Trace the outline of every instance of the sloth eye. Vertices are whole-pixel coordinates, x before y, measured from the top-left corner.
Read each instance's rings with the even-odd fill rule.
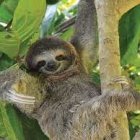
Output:
[[[66,60],[66,57],[63,55],[58,55],[57,57],[56,55],[56,60],[61,61]]]
[[[45,60],[41,60],[43,61],[39,61],[37,64],[37,67],[40,68],[46,65],[46,61]]]

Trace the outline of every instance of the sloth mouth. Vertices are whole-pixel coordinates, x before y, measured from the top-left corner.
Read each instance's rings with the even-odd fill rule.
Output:
[[[63,71],[64,71],[70,67],[70,65],[69,63],[66,67],[66,65],[62,63],[59,63],[56,67],[52,68],[50,68],[44,67],[40,69],[40,73],[42,73],[48,75],[52,75],[56,74],[63,73]]]
[[[50,74],[46,76],[46,80],[49,82],[59,82],[69,78],[69,77],[73,77],[72,76],[77,74],[81,71],[79,71],[79,67],[77,65],[75,66],[71,66],[66,70],[58,73],[52,74]]]
[[[59,69],[60,65],[60,63],[59,63],[55,65],[51,65],[48,67],[43,68],[48,72],[52,72],[52,73],[57,71]]]

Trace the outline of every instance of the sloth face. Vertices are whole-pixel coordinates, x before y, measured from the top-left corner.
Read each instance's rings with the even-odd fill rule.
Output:
[[[76,52],[73,46],[70,44],[64,41],[57,38],[51,37],[52,38],[47,38],[39,40],[32,45],[27,54],[26,58],[26,62],[28,70],[41,73],[48,75],[57,74],[63,72],[68,69],[68,68],[74,64],[76,56]]]
[[[34,57],[33,62],[34,60],[34,64],[31,66],[33,66],[35,71],[46,74],[52,74],[59,73],[67,69],[72,65],[73,61],[73,58],[64,50],[58,49],[56,50],[51,50],[45,51],[38,55]]]

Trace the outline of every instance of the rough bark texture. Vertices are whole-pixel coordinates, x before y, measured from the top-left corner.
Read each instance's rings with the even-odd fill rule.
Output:
[[[101,85],[102,93],[105,94],[113,92],[118,92],[122,90],[121,85],[117,83],[112,83],[113,78],[121,76],[120,58],[119,45],[118,26],[118,21],[121,16],[130,9],[140,3],[140,1],[138,0],[117,0],[113,1],[107,0],[95,0],[95,4],[97,12],[98,21],[99,41],[99,59],[100,67]],[[117,117],[118,125],[120,132],[119,140],[125,140],[129,139],[128,126],[127,120],[126,113],[120,112]]]

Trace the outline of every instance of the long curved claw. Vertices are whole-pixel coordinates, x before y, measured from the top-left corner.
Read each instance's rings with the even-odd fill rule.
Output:
[[[114,84],[115,83],[121,84],[122,88],[125,89],[129,89],[130,87],[129,80],[124,76],[118,76],[120,77],[116,77],[112,80]]]
[[[129,83],[128,79],[124,76],[120,76],[115,78],[114,77],[113,82],[114,82],[122,84],[129,85]]]
[[[3,94],[4,97],[3,98],[8,101],[16,103],[24,104],[29,105],[34,105],[35,101],[35,97],[21,94],[15,93],[17,92],[13,90],[9,90]]]

